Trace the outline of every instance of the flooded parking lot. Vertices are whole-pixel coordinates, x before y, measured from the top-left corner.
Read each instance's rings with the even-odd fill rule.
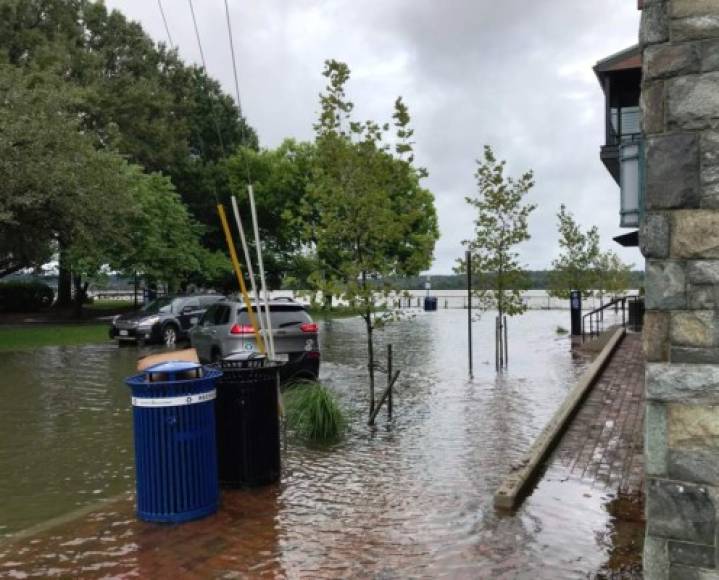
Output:
[[[379,353],[389,341],[394,345],[396,368],[402,368],[392,425],[387,424],[381,411],[375,431],[365,427],[368,402],[363,323],[357,318],[322,322],[323,382],[335,390],[350,416],[351,429],[344,441],[328,447],[309,447],[290,440],[285,451],[281,484],[257,490],[225,493],[219,515],[179,527],[155,526],[134,521],[131,500],[121,500],[85,517],[0,548],[0,575],[161,575],[175,567],[185,575],[231,577],[234,572],[294,577],[393,577],[422,576],[575,578],[607,569],[618,550],[616,496],[611,491],[571,477],[558,465],[551,465],[540,484],[515,514],[497,513],[491,499],[502,478],[532,442],[589,360],[571,351],[569,338],[555,333],[558,325],[568,326],[567,311],[532,311],[510,322],[510,370],[497,376],[490,342],[494,325],[490,315],[475,324],[475,377],[467,378],[465,311],[449,309],[398,322],[377,333]],[[130,399],[121,379],[132,372],[138,352],[111,344],[7,354],[0,363],[8,404],[2,408],[0,466],[5,475],[0,482],[0,532],[7,535],[133,487]]]

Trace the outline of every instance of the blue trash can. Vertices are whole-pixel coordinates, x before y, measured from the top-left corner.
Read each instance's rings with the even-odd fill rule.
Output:
[[[152,522],[179,523],[207,516],[217,511],[219,499],[214,403],[216,379],[222,375],[221,371],[188,362],[166,362],[148,368],[141,374],[130,377],[125,381],[132,389],[133,418],[136,468],[137,512],[139,519]]]
[[[426,296],[424,300],[424,311],[436,311],[438,303],[438,298],[434,296]]]

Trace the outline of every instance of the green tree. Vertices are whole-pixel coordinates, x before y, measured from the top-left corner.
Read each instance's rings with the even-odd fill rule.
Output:
[[[521,266],[516,246],[530,239],[528,228],[528,217],[537,205],[523,203],[525,197],[534,184],[532,171],[525,172],[517,179],[505,176],[505,161],[498,161],[489,145],[484,147],[483,159],[477,161],[478,168],[475,174],[479,195],[465,199],[476,211],[474,239],[462,241],[464,245],[472,254],[472,269],[485,284],[480,284],[475,292],[482,310],[498,310],[500,337],[503,329],[504,315],[513,316],[523,313],[527,307],[522,301],[521,290],[528,288],[530,283],[527,273]],[[459,259],[460,271],[466,271],[466,263]]]
[[[203,229],[191,216],[168,178],[158,173],[145,174],[139,166],[131,166],[129,178],[135,208],[127,224],[127,239],[119,251],[113,252],[113,248],[105,249],[104,256],[112,268],[128,275],[140,275],[151,280],[163,281],[172,290],[176,290],[182,282],[202,268],[203,249],[198,242]]]
[[[170,176],[174,186],[195,217],[205,226],[204,245],[211,250],[222,248],[215,209],[215,199],[229,196],[229,182],[222,160],[240,145],[257,148],[257,137],[241,116],[233,101],[203,69],[185,65],[174,51],[152,41],[139,24],[129,21],[118,11],[108,11],[103,3],[86,0],[0,0],[0,61],[34,72],[41,71],[54,74],[76,93],[71,109],[81,121],[83,131],[92,136],[98,148],[116,150],[149,171],[160,171]],[[66,251],[62,239],[59,247],[62,272],[66,272]],[[66,297],[65,284],[61,284],[60,298]],[[61,281],[70,279],[61,274]]]
[[[66,105],[72,98],[54,76],[43,73],[27,73],[8,65],[0,65],[0,163],[0,176],[3,186],[0,190],[0,275],[43,264],[62,244],[78,265],[82,261],[79,255],[82,247],[88,250],[88,261],[95,259],[98,248],[106,247],[109,240],[121,246],[124,238],[118,233],[132,208],[131,190],[123,178],[128,164],[119,154],[95,149],[93,138],[82,133],[76,116],[67,112]]]
[[[552,271],[549,278],[549,295],[560,298],[569,298],[571,290],[577,290],[586,295],[590,295],[596,283],[596,276],[595,263],[600,252],[599,247],[599,236],[597,226],[593,226],[584,233],[574,219],[573,215],[566,210],[566,206],[562,204],[557,215],[558,221],[558,229],[560,236],[559,243],[561,251],[560,256],[552,262]]]
[[[314,253],[317,267],[310,278],[316,288],[343,296],[360,309],[366,326],[371,411],[374,407],[374,357],[373,334],[377,324],[375,317],[377,290],[389,290],[384,281],[390,276],[416,274],[430,266],[435,242],[438,237],[437,218],[432,194],[421,186],[420,180],[427,173],[412,164],[410,118],[400,98],[395,104],[395,154],[385,137],[391,125],[380,126],[372,121],[358,122],[352,119],[353,104],[345,95],[345,86],[350,77],[349,67],[340,61],[328,60],[322,73],[329,82],[320,98],[321,112],[315,127],[317,148],[311,183],[303,204],[304,240]]]
[[[594,264],[596,280],[596,289],[602,298],[606,294],[614,298],[626,293],[630,286],[631,282],[631,270],[634,264],[625,264],[613,250],[599,253]]]
[[[314,143],[303,143],[288,139],[275,149],[256,150],[246,147],[240,148],[227,162],[227,172],[230,182],[230,190],[235,192],[242,217],[249,220],[250,212],[247,192],[248,172],[251,177],[254,191],[268,285],[272,288],[280,287],[285,276],[302,277],[302,241],[303,221],[296,216],[304,198],[311,178],[315,154]],[[246,231],[251,231],[249,221],[245,222]]]

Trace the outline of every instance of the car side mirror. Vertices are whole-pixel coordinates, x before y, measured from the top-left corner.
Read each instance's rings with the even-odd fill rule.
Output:
[[[196,308],[190,305],[186,305],[188,306],[184,306],[181,311],[181,314],[188,314],[194,311],[195,309]]]

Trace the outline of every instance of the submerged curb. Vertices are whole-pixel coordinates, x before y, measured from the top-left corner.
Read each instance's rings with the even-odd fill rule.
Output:
[[[615,350],[625,335],[625,328],[620,328],[615,332],[602,350],[570,392],[523,458],[519,462],[519,467],[507,476],[496,492],[494,498],[494,504],[496,508],[512,509],[518,501],[523,490],[534,477],[542,462],[554,445],[566,426],[567,422],[573,415],[576,409],[599,376]]]
[[[7,537],[0,540],[0,548],[4,548],[8,546],[27,539],[60,526],[74,521],[87,516],[110,505],[132,497],[132,492],[124,492],[117,495],[102,499],[98,501],[61,515],[24,529],[12,534]]]

